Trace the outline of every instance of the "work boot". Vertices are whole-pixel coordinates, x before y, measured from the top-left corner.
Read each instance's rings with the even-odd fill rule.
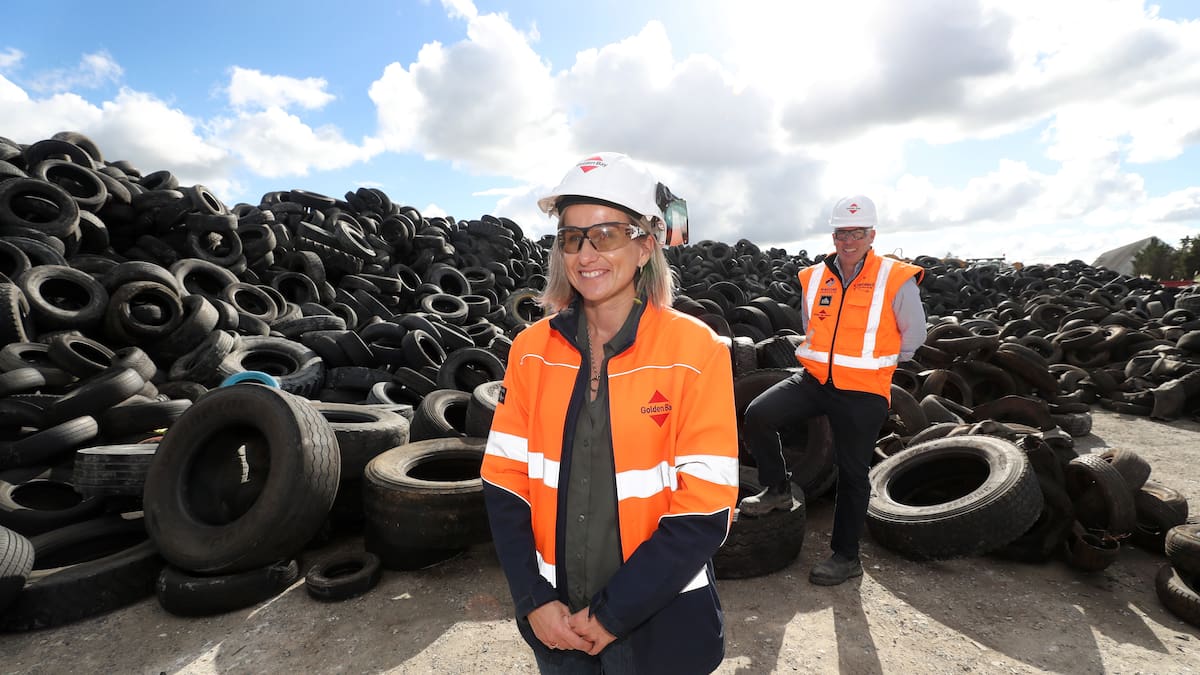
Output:
[[[769,487],[754,495],[741,500],[739,510],[742,515],[753,517],[761,516],[776,510],[790,511],[793,505],[793,498],[790,481],[785,481],[781,484]]]
[[[818,585],[828,586],[840,584],[854,577],[860,577],[863,573],[859,557],[848,558],[838,553],[833,553],[831,557],[819,563],[810,571],[809,582]]]

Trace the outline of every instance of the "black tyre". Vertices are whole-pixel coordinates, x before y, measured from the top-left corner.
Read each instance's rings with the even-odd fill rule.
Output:
[[[142,344],[166,339],[179,329],[184,322],[185,312],[184,305],[174,288],[155,281],[131,281],[114,290],[104,317],[104,329],[110,339],[121,344]],[[152,308],[152,318],[148,318],[137,310]]]
[[[63,396],[47,409],[45,419],[48,424],[57,424],[67,420],[84,416],[97,416],[105,411],[138,393],[146,384],[145,380],[134,370],[129,367],[111,370],[91,378],[77,389]]]
[[[103,344],[81,335],[67,333],[54,336],[48,342],[47,356],[56,366],[77,377],[84,378],[97,374],[112,366],[115,353]]]
[[[194,575],[170,565],[163,568],[156,581],[155,592],[160,605],[169,613],[180,616],[209,616],[246,608],[273,597],[284,591],[299,578],[299,566],[297,560],[286,560],[243,572],[219,575]]]
[[[410,442],[441,438],[463,437],[466,432],[466,413],[472,394],[458,390],[438,389],[426,395],[415,411],[410,430]]]
[[[531,324],[544,316],[544,310],[535,302],[540,292],[531,288],[522,288],[514,290],[508,294],[503,303],[505,311],[505,321],[508,327],[523,327]]]
[[[54,425],[49,425],[24,437],[5,443],[0,443],[0,469],[50,464],[64,457],[79,446],[96,438],[100,430],[95,419],[89,416],[84,416],[66,420]]]
[[[0,527],[0,614],[14,601],[26,583],[34,562],[34,549],[29,540],[20,534],[4,527]]]
[[[1120,550],[1120,540],[1103,530],[1091,529],[1076,521],[1067,535],[1063,547],[1065,560],[1069,566],[1087,572],[1096,572],[1106,568],[1116,561]]]
[[[409,439],[409,422],[404,416],[388,411],[363,405],[322,402],[312,402],[314,406],[330,425],[336,435],[341,461],[341,481],[360,479],[368,462],[381,453],[407,443]]]
[[[154,579],[162,564],[152,542],[147,541],[141,519],[128,520],[114,515],[79,523],[30,539],[35,551],[34,568],[18,598],[0,617],[0,630],[28,630],[57,626],[128,605],[153,593]]]
[[[1037,479],[1043,494],[1043,508],[1034,524],[1018,538],[992,552],[995,557],[1031,563],[1041,563],[1052,559],[1060,549],[1074,521],[1074,511],[1072,503],[1062,484],[1039,474]]]
[[[147,529],[166,559],[180,568],[203,573],[225,573],[250,570],[294,555],[321,527],[333,502],[341,470],[336,436],[324,418],[308,402],[274,388],[246,385],[218,388],[201,397],[166,433],[148,473],[144,499]]]
[[[6,372],[0,373],[0,397],[5,397],[14,394],[32,391],[46,385],[45,376],[35,368],[19,368]]]
[[[1117,537],[1131,534],[1136,524],[1136,512],[1132,496],[1118,470],[1098,455],[1087,454],[1071,459],[1065,471],[1066,488],[1076,506],[1076,517],[1087,529],[1102,530]]]
[[[984,436],[967,436],[939,439],[911,446],[875,466],[870,473],[871,495],[866,522],[874,538],[888,548],[915,559],[940,559],[982,554],[1008,544],[1027,531],[1037,519],[1043,508],[1042,491],[1023,452],[1013,444],[1001,439]]]
[[[1188,516],[1188,502],[1180,492],[1167,486],[1148,481],[1134,496],[1136,515],[1136,523],[1131,542],[1146,550],[1158,554],[1164,554],[1166,533],[1172,528],[1186,523]]]
[[[319,561],[310,569],[305,578],[306,589],[311,597],[318,600],[328,602],[345,600],[360,596],[368,592],[376,586],[382,577],[382,567],[379,557],[370,552],[356,552],[329,556]]]
[[[369,463],[364,473],[363,491],[364,495],[365,539],[367,550],[379,556],[384,567],[391,569],[416,569],[444,560],[470,545],[487,541],[490,537],[484,504],[480,472],[485,446],[485,439],[455,438],[410,443],[382,454]]]
[[[34,322],[41,331],[77,329],[85,330],[98,324],[103,317],[110,298],[101,283],[81,270],[59,265],[39,265],[24,273],[14,280],[26,297]]]
[[[505,368],[499,358],[490,352],[476,347],[454,350],[446,358],[439,368],[436,382],[439,388],[473,392],[478,386],[491,381],[503,380]]]
[[[1200,586],[1200,581],[1195,574],[1184,573],[1168,564],[1162,566],[1156,576],[1155,583],[1156,592],[1161,602],[1173,614],[1191,625],[1200,627],[1200,595],[1197,590]]]
[[[85,496],[127,495],[141,497],[144,487],[146,474],[157,450],[157,443],[139,443],[88,447],[78,450],[73,464],[72,483],[76,491]]]
[[[468,437],[485,438],[489,435],[494,414],[503,386],[502,381],[494,381],[481,384],[473,390],[466,412],[465,430]]]
[[[104,501],[99,498],[86,498],[77,493],[71,484],[56,479],[33,477],[14,471],[0,474],[0,525],[27,536],[33,536],[85,520],[99,514],[104,508]]]
[[[1190,575],[1200,574],[1200,524],[1190,523],[1173,527],[1166,534],[1164,546],[1164,551],[1171,564],[1180,571]]]
[[[53,237],[66,238],[78,233],[79,221],[79,206],[66,190],[52,183],[32,178],[15,178],[0,182],[0,226],[7,228],[31,228]],[[33,203],[46,206],[46,210],[27,210],[21,207],[21,203]]]
[[[2,282],[0,286],[0,342],[7,344],[29,341],[32,332],[29,327],[30,320],[28,303],[23,293],[18,286],[12,283]]]
[[[261,371],[275,377],[284,391],[304,397],[311,397],[322,385],[324,378],[324,363],[315,352],[299,343],[284,338],[253,336],[241,338],[233,350],[222,362],[217,372],[222,379],[231,375],[249,370]]]
[[[1131,495],[1139,491],[1149,478],[1151,471],[1151,465],[1133,450],[1113,448],[1103,452],[1098,456],[1113,467],[1121,477]]]
[[[806,506],[803,492],[793,487],[793,507],[788,511],[774,511],[763,516],[752,518],[740,516],[740,512],[735,511],[731,529],[724,543],[712,558],[717,579],[749,578],[766,575],[787,567],[800,554],[806,530]],[[757,469],[741,466],[739,470],[739,499],[758,493],[762,488],[757,479]]]

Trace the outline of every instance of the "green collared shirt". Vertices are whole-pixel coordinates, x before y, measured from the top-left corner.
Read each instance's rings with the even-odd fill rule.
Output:
[[[572,613],[590,605],[591,600],[606,584],[623,562],[618,530],[616,486],[607,385],[607,367],[617,345],[627,344],[635,332],[644,307],[639,299],[617,333],[603,348],[604,353],[597,396],[593,402],[585,389],[584,402],[574,432],[569,472],[566,488],[565,555],[565,576],[567,580],[569,605]],[[587,318],[580,307],[580,318],[576,343],[587,347],[583,352],[583,367],[590,369],[592,346],[589,341]]]

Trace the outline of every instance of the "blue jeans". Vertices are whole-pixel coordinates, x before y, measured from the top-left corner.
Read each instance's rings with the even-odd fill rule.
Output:
[[[539,671],[543,675],[631,675],[635,673],[632,647],[626,641],[615,641],[596,656],[591,656],[582,651],[572,650],[550,650],[540,645],[533,648]]]

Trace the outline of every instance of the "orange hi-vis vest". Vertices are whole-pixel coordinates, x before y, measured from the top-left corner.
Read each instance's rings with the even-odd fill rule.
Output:
[[[889,400],[892,377],[899,360],[902,337],[892,304],[901,286],[909,279],[923,274],[922,268],[878,255],[872,250],[868,251],[861,270],[848,287],[844,287],[830,259],[803,269],[798,274],[808,318],[805,341],[796,349],[796,356],[807,372],[824,384],[830,380],[840,389],[875,393]]]

